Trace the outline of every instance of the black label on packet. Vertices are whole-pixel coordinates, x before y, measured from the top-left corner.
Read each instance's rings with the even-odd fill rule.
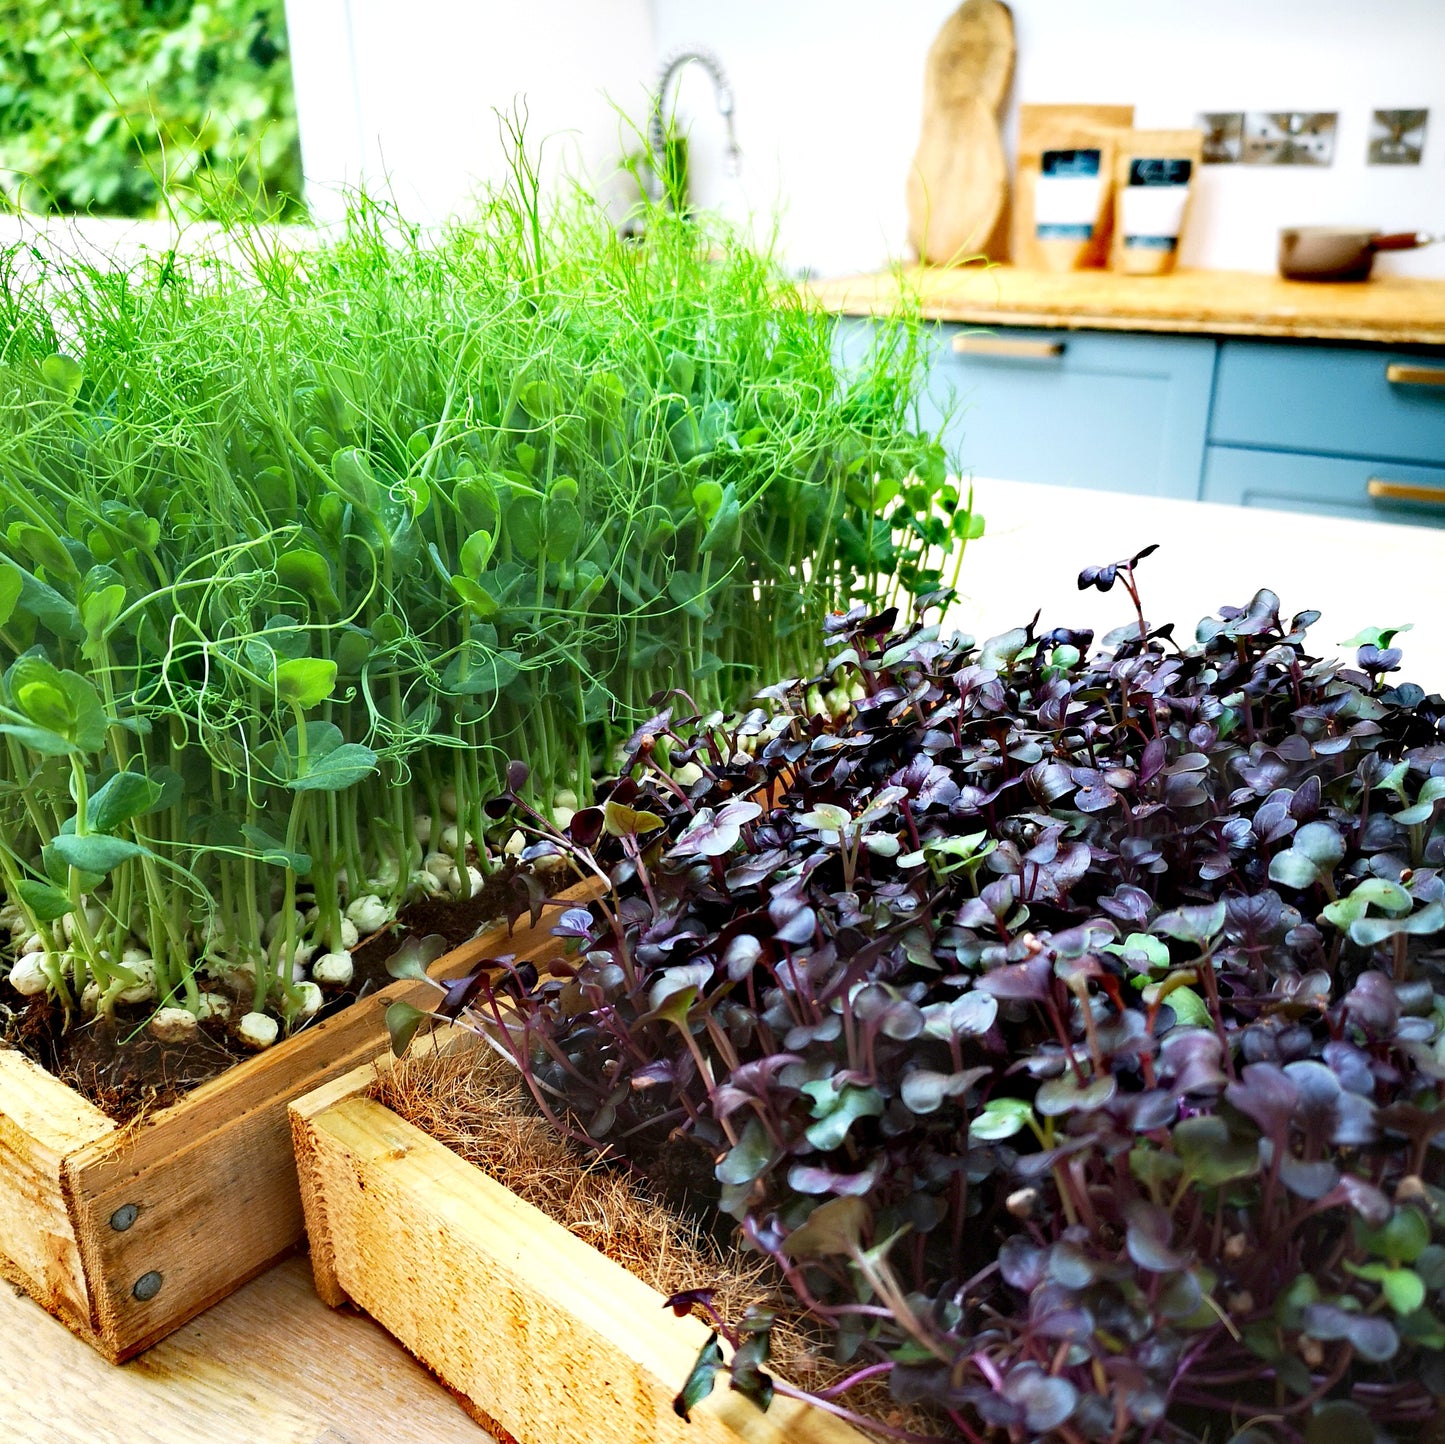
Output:
[[[1187,158],[1155,158],[1141,157],[1130,160],[1128,175],[1128,186],[1176,186],[1189,184],[1192,172],[1192,161]]]
[[[1071,150],[1045,150],[1040,154],[1040,174],[1047,176],[1098,176],[1100,169],[1101,152],[1097,149],[1075,149]]]

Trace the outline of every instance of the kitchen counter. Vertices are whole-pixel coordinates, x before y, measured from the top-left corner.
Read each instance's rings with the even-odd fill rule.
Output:
[[[1445,345],[1445,280],[1377,276],[1364,283],[1292,282],[1267,274],[1186,269],[1163,277],[1133,277],[1102,270],[1049,273],[981,264],[950,268],[913,267],[810,283],[808,290],[826,309],[848,315],[889,314],[901,293],[916,296],[927,319],[988,325],[1296,338],[1392,344]]]
[[[1445,589],[1439,571],[1440,539],[1438,531],[1381,522],[1362,527],[1352,520],[1243,507],[979,478],[974,481],[974,506],[985,517],[985,535],[967,547],[951,622],[981,639],[1025,623],[1040,609],[1040,629],[1093,627],[1097,635],[1133,620],[1133,606],[1121,586],[1105,594],[1076,588],[1080,569],[1125,558],[1154,542],[1160,550],[1141,562],[1137,574],[1146,618],[1155,626],[1173,621],[1181,645],[1193,639],[1195,622],[1224,605],[1242,606],[1263,586],[1279,595],[1285,616],[1316,608],[1322,616],[1309,631],[1315,655],[1353,657],[1353,650],[1339,645],[1364,627],[1414,625],[1393,643],[1404,651],[1403,669],[1393,679],[1417,682],[1428,692],[1445,692]]]

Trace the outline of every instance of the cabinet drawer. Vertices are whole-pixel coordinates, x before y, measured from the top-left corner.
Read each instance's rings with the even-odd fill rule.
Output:
[[[1197,497],[1216,345],[1211,339],[1006,328],[987,332],[963,326],[938,326],[929,389],[933,425],[952,398],[958,408],[947,435],[965,471],[981,476],[1185,498]]]
[[[1209,432],[1211,443],[1370,458],[1385,458],[1445,465],[1445,355],[1227,340],[1221,343]]]
[[[1201,498],[1208,501],[1308,512],[1367,520],[1445,526],[1445,466],[1427,467],[1377,459],[1307,455],[1211,444],[1207,449]]]

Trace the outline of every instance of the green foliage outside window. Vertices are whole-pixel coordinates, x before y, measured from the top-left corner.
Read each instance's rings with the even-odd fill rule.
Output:
[[[8,203],[31,211],[146,216],[171,211],[190,216],[233,216],[236,211],[286,217],[301,212],[301,171],[283,0],[0,0],[0,192]]]

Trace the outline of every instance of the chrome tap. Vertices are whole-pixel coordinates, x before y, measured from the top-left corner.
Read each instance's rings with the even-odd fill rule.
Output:
[[[654,200],[664,200],[665,185],[663,179],[667,167],[665,115],[669,90],[689,63],[698,62],[712,78],[718,111],[724,119],[727,132],[725,171],[730,178],[739,175],[742,155],[734,127],[734,97],[720,62],[712,52],[697,46],[685,46],[669,54],[663,63],[650,117],[648,139],[652,162],[651,192]]]

